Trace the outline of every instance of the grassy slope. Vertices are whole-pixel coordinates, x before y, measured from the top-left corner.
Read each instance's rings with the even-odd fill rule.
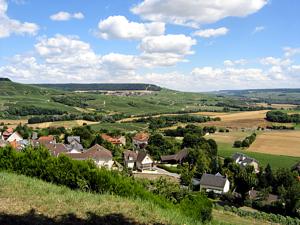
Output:
[[[38,225],[83,224],[108,224],[147,225],[145,224],[167,225],[198,224],[178,212],[169,210],[161,209],[150,203],[142,200],[135,200],[109,195],[94,194],[71,190],[65,187],[53,185],[39,180],[20,175],[4,172],[0,172],[0,224],[11,225],[19,224],[26,225]],[[231,225],[254,224],[267,224],[262,221],[258,221],[251,218],[243,218],[228,212],[214,210],[213,213],[214,220],[209,224],[214,225]]]
[[[9,103],[14,104],[23,105],[27,105],[25,106],[31,105],[39,107],[54,108],[63,110],[71,112],[77,112],[77,110],[72,107],[57,103],[51,101],[51,96],[54,95],[60,94],[63,92],[61,91],[37,87],[31,85],[27,85],[13,82],[9,81],[0,81],[0,110],[5,108],[5,104]]]
[[[19,175],[12,174],[4,172],[0,172],[0,224],[5,224],[7,225],[20,223],[25,224],[95,224],[87,220],[90,214],[98,224],[196,224],[176,211],[163,210],[152,204],[141,200],[133,200],[110,195],[103,195],[86,193],[78,191],[73,191],[65,187],[61,187],[38,180]],[[31,210],[35,210],[34,214],[30,215]],[[11,224],[7,219],[12,219]]]

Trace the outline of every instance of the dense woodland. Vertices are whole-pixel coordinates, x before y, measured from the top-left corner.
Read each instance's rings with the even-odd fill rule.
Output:
[[[284,112],[278,111],[269,111],[268,113],[267,111],[266,118],[267,120],[272,122],[287,123],[300,123],[300,114],[288,114]]]

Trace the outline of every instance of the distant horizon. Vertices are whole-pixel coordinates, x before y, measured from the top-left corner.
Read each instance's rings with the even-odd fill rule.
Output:
[[[54,2],[50,0],[0,0],[0,76],[6,76],[19,82],[30,83],[149,83],[180,91],[207,92],[218,90],[227,90],[295,88],[300,87],[300,27],[299,1],[243,0],[230,1],[226,0],[217,1],[195,0],[137,0],[127,1],[117,0],[89,1],[79,0],[72,4],[65,0]]]
[[[164,87],[159,85],[148,83],[124,83],[126,82],[120,83],[111,83],[105,82],[101,83],[97,82],[91,83],[69,83],[71,82],[65,83],[27,83],[17,82],[8,78],[6,79],[10,79],[11,82],[19,83],[27,85],[54,85],[59,84],[59,85],[78,84],[82,85],[99,84],[134,84],[151,85],[156,86],[165,89],[167,89],[175,91],[179,91],[181,90],[172,89]],[[219,92],[226,91],[243,91],[268,90],[300,90],[300,86],[299,88],[287,88],[283,87],[281,88],[268,88],[250,89],[224,89],[220,90],[204,91],[194,92],[196,91],[185,91],[183,92],[200,93]],[[5,77],[0,77],[0,80],[4,78],[5,79],[7,78]]]

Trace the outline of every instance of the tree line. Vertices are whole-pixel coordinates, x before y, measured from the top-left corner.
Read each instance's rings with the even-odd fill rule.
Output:
[[[148,123],[149,125],[149,129],[155,130],[156,129],[173,126],[174,125],[178,123],[202,123],[210,121],[220,121],[220,119],[219,117],[215,118],[213,118],[206,116],[202,116],[182,115],[176,115],[174,116],[170,116],[150,117],[146,117],[133,120],[133,122],[142,123]]]
[[[123,118],[126,118],[127,116],[123,114],[103,115],[105,114],[64,114],[66,115],[40,116],[32,117],[28,119],[28,124],[42,123],[45,122],[66,121],[77,120],[85,120],[95,122],[114,122]]]
[[[245,139],[241,141],[242,140],[238,140],[234,142],[233,147],[237,148],[246,147],[246,148],[251,146],[251,145],[256,139],[256,133],[252,133],[251,135],[246,137]]]
[[[266,115],[266,119],[271,122],[286,123],[300,123],[300,114],[291,114],[291,115],[281,111],[268,111]]]

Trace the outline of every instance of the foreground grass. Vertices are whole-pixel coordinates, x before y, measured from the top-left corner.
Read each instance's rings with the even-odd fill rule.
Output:
[[[275,155],[260,153],[252,152],[238,148],[234,148],[233,149],[232,144],[224,143],[218,143],[218,152],[221,157],[231,157],[234,153],[239,152],[247,154],[247,155],[256,159],[259,161],[260,165],[264,167],[269,163],[273,169],[284,168],[290,168],[298,162],[300,161],[300,157],[296,157],[279,155]]]
[[[12,225],[13,224],[52,224],[56,225],[61,224],[137,224],[135,225],[144,224],[199,224],[194,221],[184,216],[177,211],[159,208],[157,205],[139,199],[135,200],[109,195],[94,194],[71,190],[65,187],[61,187],[21,175],[17,175],[0,171],[0,224]]]
[[[272,224],[269,222],[260,220],[252,218],[244,217],[239,217],[239,216],[229,212],[216,210],[213,210],[213,216],[214,218],[212,222],[213,225],[243,225],[247,224],[256,225],[265,225]],[[275,223],[271,223],[273,224],[275,225]]]

